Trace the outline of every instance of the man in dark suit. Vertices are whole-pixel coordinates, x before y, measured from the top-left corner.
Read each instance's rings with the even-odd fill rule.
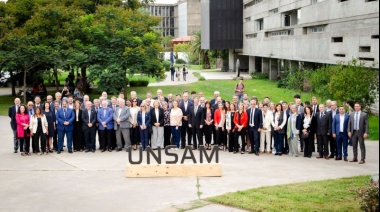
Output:
[[[103,100],[101,104],[102,104],[102,108],[98,111],[97,116],[97,120],[99,123],[99,130],[98,128],[100,146],[101,152],[105,152],[108,149],[109,152],[112,152],[112,133],[114,130],[113,114],[112,110],[108,105],[108,101]]]
[[[256,108],[256,101],[252,99],[251,103],[251,107],[247,110],[248,118],[248,135],[251,142],[251,152],[248,154],[254,154],[259,157],[259,132],[261,131],[263,123],[262,116],[262,112],[261,110]],[[243,145],[243,147],[242,152],[246,151],[245,150]]]
[[[359,164],[365,164],[366,154],[365,140],[368,136],[369,127],[368,118],[367,114],[365,112],[361,111],[361,104],[356,102],[354,107],[355,111],[350,114],[350,118],[348,126],[348,136],[352,138],[353,149],[354,157],[350,162],[357,162],[358,160],[358,149],[357,151],[358,144],[360,145],[361,153],[361,160]]]
[[[283,151],[285,154],[289,153],[288,137],[287,132],[288,127],[288,123],[286,120],[286,124],[284,126],[285,136],[284,141],[285,141],[283,149]],[[286,114],[286,116],[287,120],[288,120],[291,114],[291,112],[288,107],[288,105],[286,101],[283,101],[282,104],[283,109]],[[300,139],[301,147],[301,152],[303,152],[304,147],[304,143],[303,140]]]
[[[156,100],[160,100],[160,97],[163,96],[163,91],[160,89],[158,89],[157,92],[157,96],[154,98],[152,99]],[[166,97],[164,97],[165,102],[169,102],[168,98]]]
[[[319,111],[320,113],[318,101],[316,97],[312,97],[312,104],[311,106],[313,110],[313,115],[315,116]]]
[[[319,156],[316,158],[324,158],[329,161],[329,152],[328,141],[328,137],[331,133],[331,116],[328,112],[327,114],[324,109],[325,109],[323,104],[319,104],[319,112],[315,115],[317,122],[317,127],[316,131],[317,139],[318,150]]]
[[[57,100],[59,102],[59,106],[60,108],[62,107],[62,103],[61,99],[62,95],[60,92],[56,92],[55,95],[55,101],[52,102],[50,108],[51,111],[54,111],[54,107],[55,109],[54,105]]]
[[[44,110],[42,103],[41,105],[41,100],[40,96],[36,95],[38,96],[35,96],[34,101],[34,110],[38,107],[42,110]]]
[[[66,133],[68,153],[73,153],[72,148],[73,123],[75,119],[75,115],[73,110],[67,107],[67,103],[68,104],[66,100],[63,100],[62,103],[62,108],[61,108],[57,111],[57,115],[56,119],[57,121],[58,141],[58,149],[57,153],[60,154],[63,149],[64,138]]]
[[[335,158],[333,157],[338,156],[337,145],[336,139],[331,133],[328,137],[328,138],[330,145],[330,154],[329,158]],[[337,102],[335,101],[330,101],[329,104],[330,104],[330,108],[328,112],[330,113],[331,117],[331,118],[332,123],[334,119],[337,114],[339,114],[339,111],[337,107]]]
[[[348,131],[347,132],[349,120],[349,115],[345,113],[345,109],[344,106],[340,106],[342,107],[339,107],[339,114],[336,114],[333,119],[332,128],[332,132],[333,136],[336,140],[337,146],[337,155],[336,160],[342,160],[342,159],[344,155],[344,161],[348,162]],[[343,154],[342,151],[342,147],[343,149]]]
[[[197,149],[199,143],[199,146],[203,146],[203,127],[205,118],[204,115],[205,115],[204,110],[199,104],[199,100],[198,98],[194,98],[194,106],[190,109],[189,116],[189,126],[192,130],[193,138],[193,149]]]
[[[182,111],[183,115],[182,125],[181,132],[181,148],[184,149],[186,145],[186,133],[187,135],[187,143],[190,147],[191,143],[192,135],[192,129],[189,128],[189,118],[188,118],[190,110],[193,106],[193,105],[189,100],[189,98],[188,93],[184,93],[183,98],[183,99],[180,104],[180,107]]]
[[[87,100],[86,105],[86,109],[82,112],[83,128],[85,141],[86,149],[85,153],[90,152],[90,151],[94,153],[96,148],[95,145],[96,127],[97,115],[96,111],[93,107],[91,102]]]
[[[137,106],[140,106],[142,102],[142,100],[137,98],[137,93],[135,91],[131,91],[130,95],[131,101],[132,103],[134,99],[135,100],[137,101]]]
[[[212,107],[214,107],[215,104],[217,108],[218,106],[218,97],[222,98],[220,97],[220,93],[219,91],[215,91],[214,94],[214,100],[213,98],[210,102]],[[225,100],[221,99],[221,100],[223,103],[224,104],[225,104]]]
[[[18,145],[17,131],[16,114],[17,114],[19,107],[20,109],[20,104],[21,102],[19,98],[15,98],[14,103],[14,105],[9,107],[8,111],[8,115],[11,120],[10,124],[12,129],[14,138],[13,137],[14,149],[14,153],[16,153],[18,152],[19,144]]]

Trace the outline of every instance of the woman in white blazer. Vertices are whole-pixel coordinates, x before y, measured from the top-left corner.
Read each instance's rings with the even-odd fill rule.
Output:
[[[36,150],[40,149],[39,155],[46,154],[47,154],[46,149],[46,134],[48,134],[48,123],[46,117],[42,112],[40,107],[36,107],[34,115],[33,114],[30,118],[30,125],[31,137],[33,137],[33,146]],[[40,147],[39,145],[40,142]]]
[[[263,120],[263,127],[260,133],[260,154],[263,154],[265,150],[265,140],[266,142],[266,153],[269,154],[270,154],[271,148],[271,124],[273,117],[272,113],[269,109],[269,105],[267,104],[263,104],[263,114],[262,112]]]

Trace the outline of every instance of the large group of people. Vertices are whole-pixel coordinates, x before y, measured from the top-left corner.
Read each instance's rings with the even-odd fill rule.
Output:
[[[84,94],[82,102],[70,95],[63,97],[61,93],[56,92],[54,101],[52,96],[48,96],[45,103],[41,104],[41,98],[37,96],[25,105],[21,105],[20,99],[16,98],[13,106],[9,107],[9,115],[14,136],[14,153],[20,151],[23,156],[31,155],[30,144],[32,142],[32,152],[40,155],[56,152],[60,154],[66,146],[68,153],[82,152],[136,150],[141,147],[143,151],[149,147],[155,150],[171,145],[175,146],[174,150],[183,149],[187,146],[191,146],[195,150],[202,146],[208,150],[212,150],[212,145],[217,145],[221,151],[226,151],[236,154],[243,154],[247,153],[259,156],[264,154],[280,156],[286,154],[292,157],[299,157],[302,151],[304,157],[311,158],[315,152],[318,159],[331,159],[348,161],[348,145],[353,145],[353,156],[351,162],[358,162],[364,165],[366,157],[365,140],[368,136],[368,118],[366,113],[362,111],[361,104],[347,101],[346,105],[338,107],[337,102],[329,100],[324,104],[318,104],[317,98],[313,97],[310,101],[302,102],[300,95],[294,95],[294,102],[282,101],[278,103],[271,102],[270,97],[266,97],[261,101],[255,97],[250,98],[248,94],[244,92],[244,85],[241,81],[235,88],[236,95],[232,97],[232,101],[222,100],[220,92],[215,91],[213,99],[207,101],[202,92],[190,92],[186,91],[180,94],[164,96],[162,90],[157,90],[157,96],[153,98],[152,92],[148,92],[145,98],[139,99],[136,92],[132,91],[126,100],[123,92],[116,97],[108,98],[106,91],[97,99],[90,101],[90,97]],[[358,161],[358,144],[362,152]]]

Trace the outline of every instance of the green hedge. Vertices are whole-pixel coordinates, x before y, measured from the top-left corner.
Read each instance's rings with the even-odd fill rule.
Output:
[[[149,85],[149,81],[145,80],[131,80],[129,83],[130,87],[147,87]]]

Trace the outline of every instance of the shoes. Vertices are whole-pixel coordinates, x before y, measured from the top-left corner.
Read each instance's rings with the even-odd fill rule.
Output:
[[[18,150],[14,150],[14,153],[18,153]]]
[[[93,153],[95,153],[95,150],[90,151]]]
[[[325,159],[328,160],[330,159],[329,156],[325,156]]]
[[[242,151],[241,153],[242,155],[245,154],[245,151]]]
[[[74,152],[71,150],[69,150],[68,153],[72,154]]]
[[[330,159],[334,158],[334,155],[330,155],[329,157]]]
[[[57,151],[57,154],[61,154],[61,151]]]
[[[85,150],[85,154],[86,153],[90,152],[90,150]]]
[[[349,161],[350,162],[358,162],[358,160],[354,158],[353,160]]]
[[[259,152],[256,151],[255,154],[256,156],[260,156]]]
[[[347,162],[348,162],[348,160],[345,156],[344,161]]]
[[[320,155],[315,158],[320,159],[324,157]]]
[[[336,160],[337,161],[342,160],[342,157],[336,157],[335,161]]]
[[[121,151],[123,149],[121,148],[117,148],[116,151],[117,152]],[[128,148],[127,149],[128,151]]]
[[[25,153],[21,153],[21,156],[27,156],[27,154]]]
[[[365,164],[365,160],[362,160],[358,163],[361,164]]]

